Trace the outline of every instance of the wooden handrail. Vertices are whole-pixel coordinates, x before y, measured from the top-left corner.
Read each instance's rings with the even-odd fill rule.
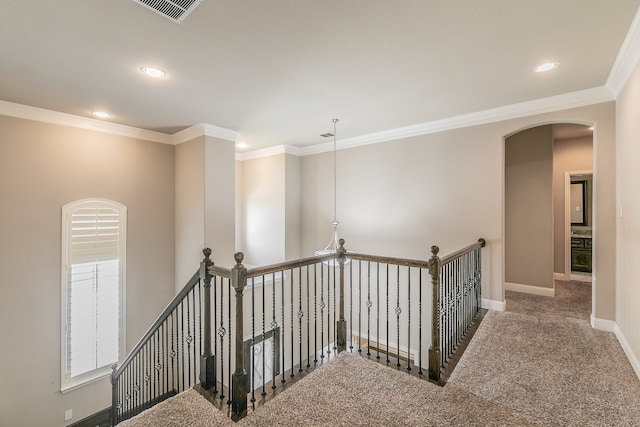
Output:
[[[450,254],[440,259],[440,266],[445,265],[466,254],[471,252],[476,249],[486,247],[486,242],[484,238],[480,238],[477,242],[464,248]]]
[[[356,253],[347,252],[345,257],[354,260],[358,260],[382,263],[412,267],[423,268],[429,268],[429,260],[420,260],[400,258],[392,257],[380,256]]]
[[[210,265],[207,269],[209,274],[212,276],[215,276],[230,279],[231,277],[231,269],[214,265]]]
[[[329,255],[313,256],[290,261],[287,261],[280,263],[248,269],[246,277],[251,278],[269,274],[272,273],[304,266],[311,265],[316,263],[334,259],[337,259],[337,254],[327,254]]]
[[[182,301],[191,290],[199,283],[200,275],[200,271],[198,270],[181,290],[167,306],[129,353],[117,369],[112,369],[112,378],[118,378],[122,372],[143,347],[149,339]]]
[[[255,267],[247,270],[246,278],[251,278],[300,267],[326,261],[338,259],[338,254],[334,253],[320,256],[313,256],[299,259],[265,266]],[[356,253],[350,252],[346,252],[345,257],[349,259],[392,264],[397,265],[421,268],[428,268],[429,264],[429,260],[420,260],[380,256]],[[210,268],[208,272],[213,273],[214,269]],[[222,270],[219,266],[218,270]]]

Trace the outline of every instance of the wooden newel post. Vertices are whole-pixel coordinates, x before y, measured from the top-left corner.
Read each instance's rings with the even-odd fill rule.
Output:
[[[200,265],[200,278],[204,284],[203,309],[203,351],[200,362],[200,385],[205,389],[210,389],[215,387],[216,370],[215,355],[212,354],[211,347],[211,284],[212,276],[209,272],[209,267],[215,265],[210,258],[212,252],[210,248],[206,248],[202,250],[204,258]]]
[[[339,353],[346,350],[347,338],[347,332],[346,321],[344,317],[344,269],[346,254],[346,250],[344,247],[345,239],[339,239],[339,247],[337,250],[338,258],[337,258],[339,269],[339,290],[340,294],[339,301],[339,318],[336,322],[337,340],[337,348]]]
[[[118,412],[118,404],[119,406],[118,397],[118,384],[119,380],[116,376],[117,367],[117,363],[111,364],[111,374],[110,378],[112,386],[112,403],[110,413],[110,417],[111,425],[117,424]]]
[[[242,263],[244,256],[243,252],[239,252],[234,255],[236,264],[232,269],[232,285],[235,290],[236,309],[235,318],[235,371],[232,377],[232,410],[235,417],[243,416],[247,410],[247,395],[249,391],[248,376],[244,368],[243,333],[243,291],[246,284],[246,275],[247,271]]]
[[[432,305],[432,342],[429,351],[429,377],[431,380],[440,381],[441,354],[440,341],[440,285],[439,287],[441,261],[438,255],[440,249],[436,246],[432,246],[431,251],[432,255],[429,261],[429,270],[432,280],[432,290],[433,294]]]

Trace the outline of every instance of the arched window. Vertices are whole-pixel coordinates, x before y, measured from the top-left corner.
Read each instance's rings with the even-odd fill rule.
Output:
[[[97,199],[87,199],[66,204],[62,210],[62,374],[61,390],[65,391],[101,377],[109,372],[110,365],[117,361],[124,350],[126,211],[126,207],[113,201]]]

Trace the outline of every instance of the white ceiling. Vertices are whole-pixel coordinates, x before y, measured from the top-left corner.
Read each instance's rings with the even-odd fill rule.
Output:
[[[239,132],[236,140],[246,142],[254,149],[283,144],[302,146],[327,142],[318,135],[332,130],[331,118],[339,117],[338,138],[351,138],[576,91],[604,86],[637,10],[640,0],[205,0],[180,25],[130,0],[1,0],[0,5],[0,100],[87,117],[96,109],[112,112],[111,122],[171,134],[195,124],[205,123]],[[168,72],[165,79],[155,81],[138,72],[142,65],[158,66]],[[559,68],[548,73],[533,73],[531,68],[550,59],[562,62]]]

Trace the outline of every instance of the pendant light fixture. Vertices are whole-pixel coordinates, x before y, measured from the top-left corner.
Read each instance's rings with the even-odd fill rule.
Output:
[[[336,126],[339,119],[335,118],[332,120],[334,129],[333,130],[333,134],[324,134],[320,136],[333,136],[333,219],[332,223],[333,229],[333,236],[329,243],[324,249],[315,251],[313,255],[320,256],[332,254],[336,254],[339,247],[339,240],[337,228],[339,223],[337,220],[337,169],[336,154],[337,150],[336,141]],[[332,266],[336,264],[335,260],[324,262]]]

